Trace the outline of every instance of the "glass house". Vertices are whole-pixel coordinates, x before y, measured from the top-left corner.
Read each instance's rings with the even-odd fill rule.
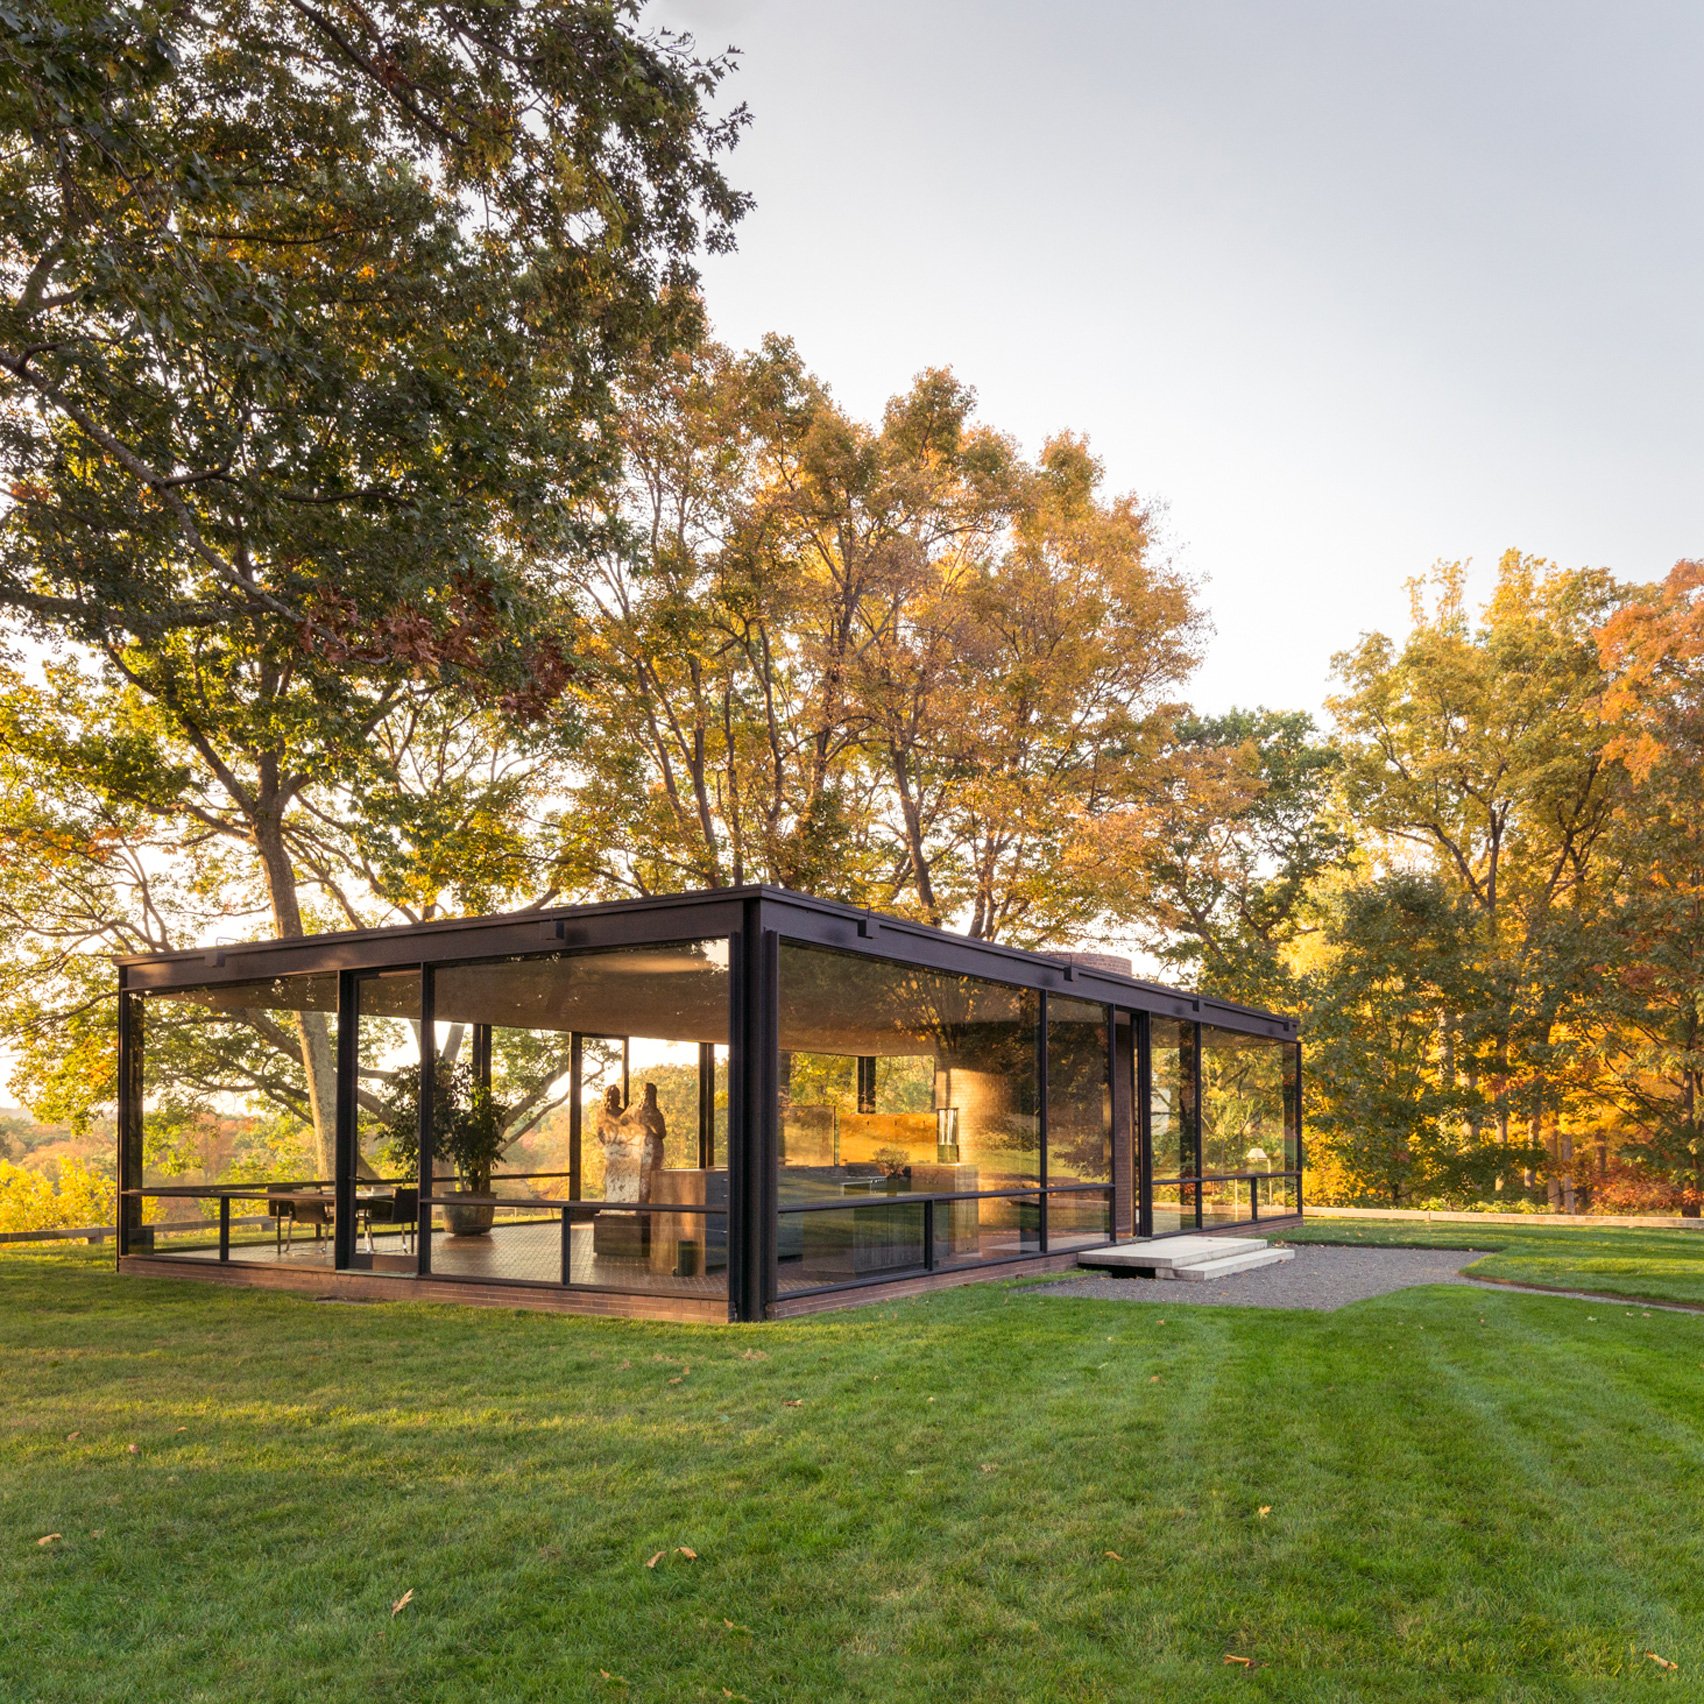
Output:
[[[1107,959],[1018,951],[765,886],[127,958],[120,962],[120,1268],[357,1296],[410,1295],[680,1318],[763,1320],[885,1294],[1072,1263],[1079,1251],[1122,1239],[1294,1219],[1301,1209],[1301,1052],[1293,1019],[1138,981]]]

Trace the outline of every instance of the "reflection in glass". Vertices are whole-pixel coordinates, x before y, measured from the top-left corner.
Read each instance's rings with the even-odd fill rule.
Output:
[[[1203,1174],[1280,1171],[1286,1169],[1289,1134],[1287,1079],[1294,1046],[1272,1038],[1242,1034],[1206,1025],[1202,1027]]]
[[[1196,1148],[1195,1068],[1195,1024],[1171,1018],[1154,1017],[1150,1022],[1150,1111],[1153,1177],[1157,1180],[1177,1177],[1192,1178],[1198,1175]]]
[[[781,948],[779,1154],[777,1244],[783,1290],[918,1270],[930,1259],[941,1268],[1041,1252],[1041,1206],[1040,1175],[1037,1056],[1039,997],[1032,991],[784,941]],[[1012,1194],[925,1204],[918,1196],[985,1196],[993,1190]],[[1092,1149],[1093,1131],[1084,1130],[1080,1143]]]
[[[1197,1192],[1194,1184],[1163,1183],[1154,1185],[1152,1193],[1152,1233],[1158,1235],[1183,1230],[1197,1229]]]
[[[142,1082],[140,1149],[133,1175],[142,1187],[182,1192],[144,1201],[144,1232],[131,1246],[156,1253],[218,1257],[218,1197],[195,1195],[193,1191],[254,1184],[254,1196],[232,1196],[232,1258],[273,1253],[280,1225],[269,1212],[269,1189],[330,1184],[334,1159],[337,977],[317,974],[150,993],[141,998]],[[328,1258],[327,1224],[309,1226],[306,1245]]]
[[[1050,1184],[1071,1181],[1110,1183],[1112,1174],[1112,1116],[1109,1069],[1108,1010],[1101,1005],[1055,996],[1049,998],[1047,1045],[1048,1069],[1047,1109],[1048,1177]]]

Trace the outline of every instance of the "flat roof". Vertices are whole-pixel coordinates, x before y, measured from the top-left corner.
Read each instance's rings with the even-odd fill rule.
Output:
[[[983,941],[875,911],[762,884],[362,929],[116,957],[122,987],[138,990],[181,988],[284,976],[576,951],[738,934],[752,926],[820,946],[902,960],[954,974],[974,975],[1142,1011],[1287,1039],[1298,1035],[1297,1019],[1271,1011],[1181,990],[1054,954]]]

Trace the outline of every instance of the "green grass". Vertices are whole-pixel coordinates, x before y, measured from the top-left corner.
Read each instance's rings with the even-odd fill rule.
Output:
[[[1471,1275],[1542,1287],[1704,1305],[1704,1230],[1657,1230],[1615,1227],[1529,1225],[1515,1215],[1486,1216],[1484,1222],[1429,1222],[1422,1219],[1376,1221],[1321,1219],[1279,1233],[1279,1241],[1293,1243],[1481,1249],[1492,1252],[1466,1269]]]
[[[0,1258],[0,1698],[7,1700],[877,1700],[1550,1699],[1697,1686],[1704,1669],[1704,1317],[1460,1288],[1417,1289],[1326,1315],[1055,1298],[1036,1286],[986,1285],[766,1327],[689,1327],[426,1305],[328,1305],[286,1295],[114,1277],[94,1250]]]

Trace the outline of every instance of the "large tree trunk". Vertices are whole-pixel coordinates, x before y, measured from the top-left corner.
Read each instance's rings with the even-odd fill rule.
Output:
[[[317,1175],[324,1180],[335,1177],[336,1059],[331,1020],[325,1012],[306,1011],[295,1014],[302,1062],[313,1127]],[[304,934],[295,873],[283,840],[281,824],[274,815],[254,823],[254,842],[264,871],[275,934],[280,938],[298,938]]]

